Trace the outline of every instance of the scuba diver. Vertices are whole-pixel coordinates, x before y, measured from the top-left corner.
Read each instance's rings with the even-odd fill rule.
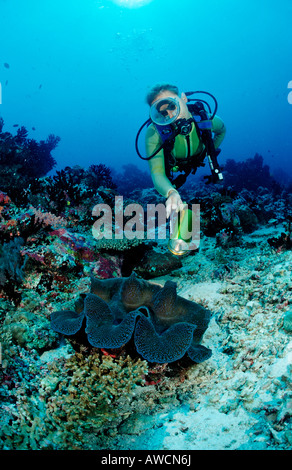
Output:
[[[166,215],[168,219],[172,211],[179,212],[185,207],[178,190],[185,182],[190,173],[194,174],[199,166],[205,166],[204,159],[208,158],[211,171],[211,175],[207,177],[208,182],[220,182],[223,178],[217,159],[220,151],[219,147],[225,137],[226,129],[223,121],[216,115],[217,107],[217,101],[211,93],[199,91],[180,93],[177,86],[169,84],[157,84],[147,93],[146,101],[150,107],[150,118],[142,125],[137,134],[136,141],[136,150],[141,159],[148,161],[152,179],[155,189],[166,198]],[[147,124],[146,139],[146,157],[141,156],[138,145],[139,136],[142,130]],[[188,99],[189,95],[205,93],[215,101],[215,108],[213,114],[207,101],[200,99]],[[176,254],[183,254],[177,249],[173,250],[170,245],[169,250]],[[178,171],[185,174],[174,175]],[[187,103],[194,100],[195,104]]]

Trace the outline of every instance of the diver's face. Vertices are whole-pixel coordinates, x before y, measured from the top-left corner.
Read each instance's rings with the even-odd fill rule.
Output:
[[[174,98],[179,102],[180,108],[180,112],[176,119],[180,119],[183,118],[187,119],[191,117],[191,113],[189,111],[186,103],[188,102],[186,95],[183,93],[179,96],[167,90],[160,92],[155,98],[151,104],[151,105],[155,102],[162,99],[169,98],[169,97]],[[174,116],[175,110],[171,110],[166,104],[165,106],[166,110],[165,110],[171,119]],[[162,108],[161,106],[161,110],[163,110]]]

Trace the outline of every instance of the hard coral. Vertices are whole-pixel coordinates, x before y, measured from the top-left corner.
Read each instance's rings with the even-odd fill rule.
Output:
[[[282,232],[280,236],[276,237],[272,237],[267,240],[270,246],[276,248],[278,253],[284,250],[291,250],[292,248],[292,216],[288,215],[287,217],[286,232]]]
[[[14,399],[13,404],[8,403],[6,407],[8,420],[2,422],[0,428],[0,447],[9,450],[54,450],[91,449],[89,435],[102,436],[104,431],[110,426],[115,427],[129,415],[129,400],[136,386],[141,385],[147,372],[147,363],[138,359],[132,359],[128,356],[116,360],[109,356],[105,356],[94,350],[88,354],[78,353],[67,355],[47,364],[37,359],[32,360],[30,351],[23,350],[19,355],[19,347],[15,353],[15,368],[7,368],[5,372],[0,367],[0,380],[7,386],[0,390],[0,399],[10,401],[10,394]],[[1,395],[1,390],[6,390],[5,397]]]
[[[112,181],[111,170],[103,164],[99,164],[97,165],[91,165],[86,173],[86,179],[87,185],[93,189],[97,190],[102,186],[106,188],[112,189],[116,189],[116,184]]]
[[[8,132],[2,132],[3,124],[1,120],[0,131],[0,167],[1,189],[6,191],[14,201],[24,193],[23,189],[29,188],[30,182],[45,175],[57,164],[51,154],[52,150],[58,145],[60,138],[50,134],[46,141],[42,140],[39,142],[33,139],[29,139],[27,130],[23,126],[18,129],[15,136]]]
[[[46,349],[50,349],[56,341],[56,333],[51,330],[48,320],[42,316],[27,310],[22,309],[13,313],[8,317],[7,316],[2,326],[2,330],[4,334],[7,333],[11,334],[13,342],[23,347],[25,347],[39,351]]]
[[[21,248],[23,244],[23,239],[20,237],[3,244],[0,248],[0,287],[3,291],[6,297],[18,302],[21,294],[17,292],[17,289],[20,285],[24,277],[24,269],[26,260],[23,260],[21,254]]]
[[[35,217],[35,218],[36,223],[39,223],[45,226],[56,228],[63,227],[67,225],[67,221],[63,218],[59,216],[57,216],[49,212],[42,212],[41,210],[37,209],[36,209],[32,206],[31,205],[29,209]]]
[[[2,205],[9,204],[11,201],[9,197],[5,192],[4,194],[1,190],[0,193],[0,204]]]
[[[258,187],[262,186],[274,191],[276,194],[279,190],[279,184],[277,184],[272,176],[271,177],[269,166],[263,163],[263,157],[256,153],[254,158],[250,158],[245,161],[237,162],[232,159],[227,159],[224,169],[224,180],[226,186],[232,186],[235,190],[239,191],[245,188],[249,190],[257,191]]]
[[[208,325],[211,312],[202,306],[177,295],[175,282],[167,281],[164,287],[159,286],[138,278],[134,272],[129,278],[115,278],[103,280],[91,278],[91,292],[81,299],[76,306],[76,311],[56,311],[51,316],[51,325],[54,330],[65,335],[75,335],[81,328],[85,318],[87,338],[92,346],[99,348],[119,348],[129,342],[133,334],[137,352],[147,361],[162,363],[175,361],[183,357],[186,353],[195,362],[202,362],[210,357],[211,350],[199,344]]]
[[[68,166],[61,170],[56,172],[56,175],[46,178],[44,190],[46,192],[51,205],[58,213],[63,211],[69,207],[72,208],[76,208],[80,206],[84,206],[85,200],[91,200],[96,197],[97,190],[102,187],[114,189],[116,187],[111,178],[111,170],[103,164],[99,165],[92,165],[86,170],[78,166],[70,167]],[[92,209],[92,205],[90,205],[90,209]]]

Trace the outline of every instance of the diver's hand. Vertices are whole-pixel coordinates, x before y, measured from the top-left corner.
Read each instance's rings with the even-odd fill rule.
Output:
[[[166,201],[166,218],[170,218],[169,217],[172,211],[178,212],[184,208],[184,205],[182,201],[178,192],[174,189],[168,193],[168,197]]]

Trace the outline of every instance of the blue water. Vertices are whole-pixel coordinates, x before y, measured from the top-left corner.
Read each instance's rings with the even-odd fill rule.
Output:
[[[30,137],[40,140],[52,133],[61,137],[61,142],[53,154],[58,163],[57,168],[77,164],[86,167],[93,163],[104,163],[109,166],[119,168],[125,163],[134,163],[147,171],[148,165],[137,157],[134,146],[136,131],[149,115],[144,97],[149,87],[160,81],[167,81],[178,85],[182,91],[201,89],[214,93],[219,103],[218,115],[226,122],[227,134],[222,147],[221,161],[231,158],[242,160],[260,153],[272,169],[280,167],[291,174],[292,124],[292,105],[288,101],[288,83],[292,78],[291,39],[292,4],[290,0],[248,0],[244,2],[209,0],[205,2],[194,0],[157,0],[139,1],[137,8],[129,8],[129,1],[112,0],[0,0],[0,80],[2,91],[0,114],[4,119],[6,131],[16,132],[15,124],[27,126]]]

